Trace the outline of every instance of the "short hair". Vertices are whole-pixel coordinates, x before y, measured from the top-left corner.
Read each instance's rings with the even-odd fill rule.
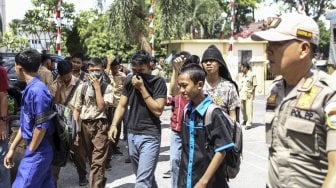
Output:
[[[183,62],[183,66],[187,66],[186,65],[194,63],[195,64],[199,64],[200,62],[200,58],[196,55],[191,55],[187,57],[186,58],[186,59],[184,63]]]
[[[242,61],[241,66],[246,67],[249,71],[251,67],[250,67],[249,63],[245,62],[243,62]]]
[[[78,58],[82,60],[83,62],[84,57],[83,53],[77,52],[75,53],[71,56],[71,59],[76,58]]]
[[[71,72],[72,70],[72,63],[70,61],[64,60],[62,60],[58,62],[57,67],[58,73],[62,76],[67,74]]]
[[[91,58],[88,62],[88,68],[91,64],[91,66],[102,66],[103,68],[103,61],[99,58],[93,57],[95,58]]]
[[[139,50],[137,51],[132,55],[131,60],[131,64],[149,64],[150,62],[150,55],[147,51],[143,50]]]
[[[122,61],[122,57],[119,55],[117,55],[112,62],[112,66],[120,65]]]
[[[29,48],[20,52],[15,56],[15,60],[16,64],[22,66],[25,71],[30,72],[36,72],[38,71],[41,64],[41,55],[37,50],[30,48]]]
[[[41,63],[44,64],[45,64],[48,59],[52,60],[51,59],[51,56],[49,54],[43,53],[41,56]]]
[[[191,80],[195,83],[199,82],[197,81],[203,81],[204,83],[207,74],[206,73],[202,67],[198,64],[192,63],[187,65],[186,65],[181,68],[181,71],[180,75],[183,74],[188,74]]]

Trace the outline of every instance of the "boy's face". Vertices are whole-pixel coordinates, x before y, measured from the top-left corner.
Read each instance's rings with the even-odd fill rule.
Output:
[[[148,74],[150,71],[150,64],[144,64],[132,63],[132,70],[133,74],[140,73],[144,73]]]
[[[75,71],[79,71],[83,63],[81,59],[79,58],[74,57],[74,59],[73,57],[71,61],[72,63],[74,72]]]
[[[94,66],[95,65],[89,65],[88,70],[89,74],[93,75],[94,76],[98,79],[101,77],[103,70],[103,69],[102,65],[98,65]]]
[[[72,77],[72,73],[70,71],[69,73],[61,76],[60,74],[60,77],[61,81],[67,85],[70,83]]]
[[[188,100],[194,101],[192,100],[196,99],[200,94],[203,94],[203,88],[204,82],[202,81],[200,81],[196,83],[191,80],[189,74],[187,73],[183,73],[178,76],[178,85],[180,89],[180,93]]]

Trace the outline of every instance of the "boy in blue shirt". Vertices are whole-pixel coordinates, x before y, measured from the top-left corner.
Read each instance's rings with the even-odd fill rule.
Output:
[[[55,187],[52,175],[51,166],[53,158],[52,136],[54,131],[54,127],[51,121],[49,120],[39,124],[35,124],[35,120],[38,114],[48,111],[52,108],[52,98],[47,86],[39,78],[37,73],[41,63],[41,56],[38,51],[31,49],[27,49],[15,55],[15,67],[16,73],[20,79],[25,80],[27,84],[26,88],[22,92],[22,99],[20,119],[20,128],[4,160],[4,164],[6,168],[11,168],[14,166],[13,157],[15,149],[22,139],[26,140],[27,144],[26,153],[24,157],[21,161],[18,170],[17,175],[12,187],[42,187],[51,188]]]
[[[185,187],[190,188],[194,187],[199,188],[207,188],[228,187],[226,180],[226,176],[222,171],[218,169],[224,159],[226,152],[234,147],[229,131],[225,125],[229,123],[220,109],[215,109],[212,113],[212,123],[204,127],[204,120],[207,109],[212,102],[211,98],[205,95],[204,96],[203,88],[206,76],[205,72],[198,64],[190,64],[182,68],[178,78],[178,84],[180,88],[180,93],[190,101],[185,108],[185,115],[181,132],[182,142],[182,148],[181,163],[178,181],[178,187]]]

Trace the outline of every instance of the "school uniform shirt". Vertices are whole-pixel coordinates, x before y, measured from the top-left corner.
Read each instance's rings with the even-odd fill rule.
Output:
[[[70,102],[70,107],[81,111],[80,115],[80,119],[83,120],[106,119],[107,117],[104,111],[99,112],[96,100],[95,91],[91,83],[85,82],[81,84],[80,84],[76,90],[74,96]],[[110,106],[113,104],[113,96],[114,92],[112,86],[108,84],[105,91],[103,95],[103,99],[105,103],[105,105]],[[86,91],[82,97],[82,89],[84,84],[89,84]]]
[[[185,108],[186,114],[184,119],[181,133],[182,141],[182,149],[181,162],[178,183],[178,187],[183,187],[192,188],[200,179],[204,174],[208,167],[216,151],[217,152],[228,151],[232,149],[234,145],[231,138],[229,131],[225,125],[229,123],[220,109],[215,109],[212,114],[212,124],[204,126],[204,120],[207,108],[212,102],[212,100],[208,95],[197,107],[193,109],[193,102],[189,102]],[[226,176],[221,170],[217,170],[213,177],[209,181],[207,188],[227,187]]]
[[[40,77],[41,81],[45,83],[48,87],[50,87],[53,81],[53,77],[51,71],[44,66],[40,66],[39,71],[38,69],[38,74]]]
[[[122,92],[123,85],[126,78],[126,75],[122,72],[118,71],[118,72],[116,75],[112,75],[111,70],[110,73],[108,75],[111,81],[113,88],[115,88],[114,93],[113,107],[117,107],[118,103],[119,103]]]
[[[75,87],[76,84],[79,79],[72,75],[72,77],[69,84],[67,85],[63,84],[65,83],[60,84],[59,77],[53,82],[50,88],[50,91],[53,97],[55,97],[56,93],[56,91],[59,91],[60,93],[60,103],[63,104],[64,104],[68,97],[73,87]]]
[[[213,87],[206,81],[203,89],[205,93],[209,95],[212,99],[214,103],[221,107],[224,111],[225,112],[229,114],[229,111],[235,110],[236,108],[240,106],[240,101],[237,90],[234,85],[230,81],[223,79],[225,78],[220,77],[220,82],[214,87]]]

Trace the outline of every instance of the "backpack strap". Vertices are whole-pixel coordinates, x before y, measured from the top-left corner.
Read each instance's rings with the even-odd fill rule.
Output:
[[[85,95],[88,88],[88,84],[85,82],[84,81],[81,91],[81,101],[83,105],[84,103]]]
[[[211,103],[208,107],[206,111],[206,113],[204,119],[204,126],[207,126],[212,123],[212,111],[213,113],[214,109],[219,108],[220,108],[220,107],[213,103]]]
[[[35,116],[34,126],[38,125],[39,124],[43,123],[53,118],[53,117],[58,113],[53,110],[54,109],[49,109],[51,110],[45,111],[40,113]]]
[[[79,79],[78,79],[75,85],[71,90],[65,101],[64,106],[67,106],[68,102],[69,103],[73,96],[75,91],[79,84],[81,80]]]

